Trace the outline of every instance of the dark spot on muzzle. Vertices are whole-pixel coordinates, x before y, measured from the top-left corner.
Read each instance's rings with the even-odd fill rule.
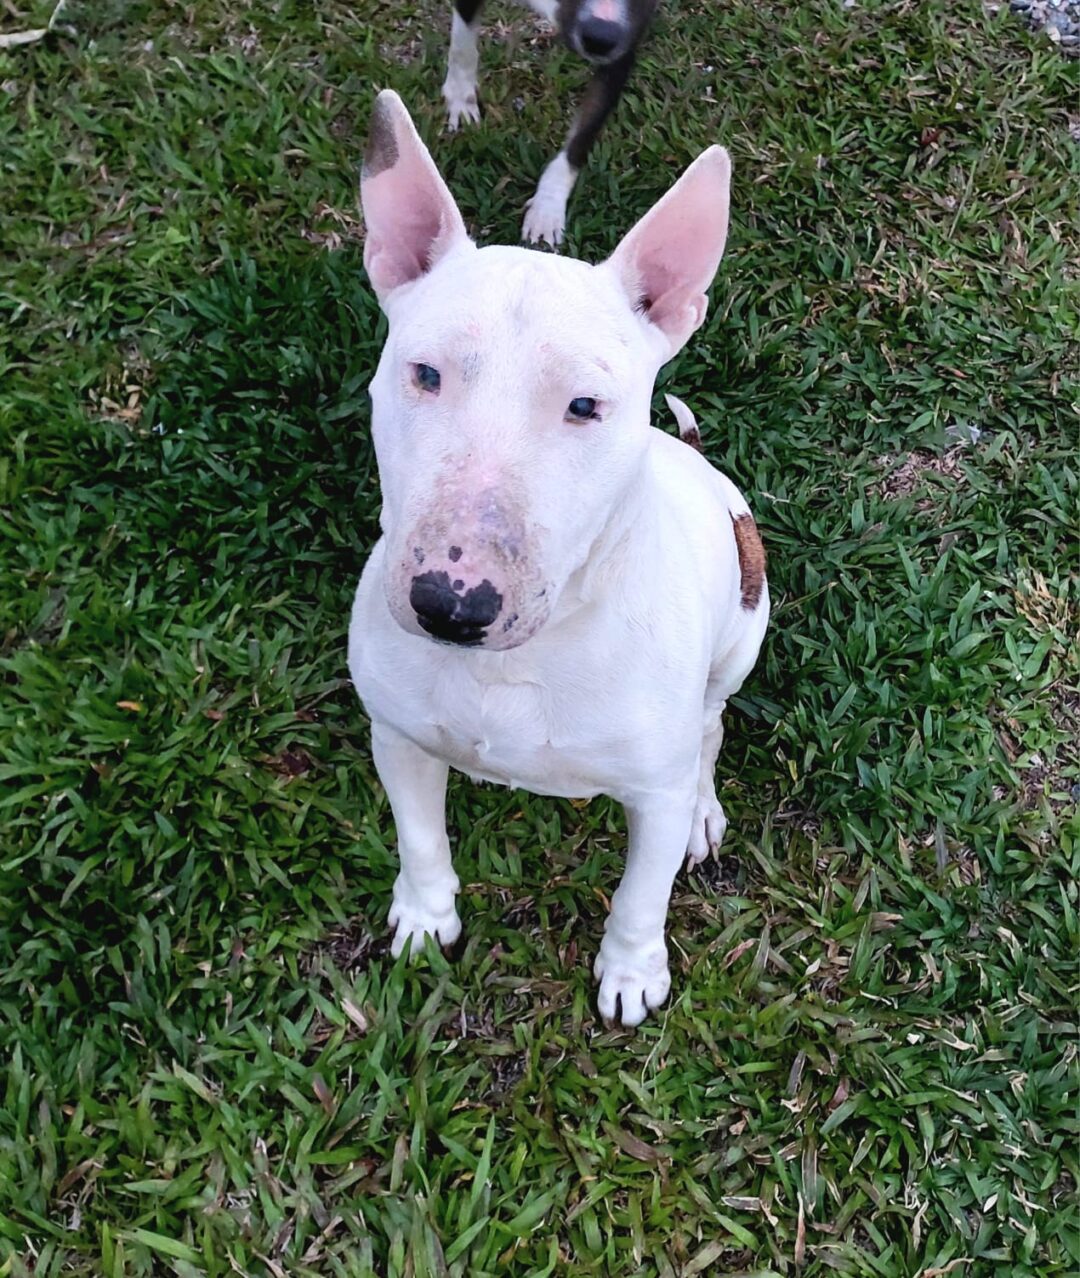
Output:
[[[451,561],[455,563],[459,561],[463,553],[461,547],[455,545],[449,547],[448,556]]]
[[[457,588],[458,582],[451,583],[448,573],[431,571],[413,578],[409,599],[421,628],[434,638],[464,646],[478,646],[484,641],[487,629],[500,613],[503,599],[488,579],[462,593]]]

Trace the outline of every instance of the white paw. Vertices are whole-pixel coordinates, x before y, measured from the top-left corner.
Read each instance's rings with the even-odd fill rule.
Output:
[[[565,225],[565,199],[545,195],[539,190],[536,195],[528,202],[522,230],[522,239],[528,243],[545,242],[555,247],[561,243]]]
[[[449,131],[456,132],[462,122],[477,123],[480,119],[476,85],[465,81],[452,80],[448,78],[442,90],[447,109],[447,126]]]
[[[664,944],[630,947],[606,932],[594,965],[594,974],[600,983],[598,1005],[602,1018],[609,1023],[620,1020],[625,1027],[635,1027],[644,1020],[649,1011],[660,1006],[667,997],[671,985]]]
[[[431,894],[430,900],[423,900],[399,877],[395,884],[393,900],[388,917],[389,925],[395,929],[390,952],[396,959],[403,951],[407,942],[411,939],[410,957],[416,958],[423,952],[425,935],[431,935],[442,947],[452,946],[461,934],[462,926],[454,904],[454,893],[457,889],[456,880],[450,893],[443,891]]]
[[[727,827],[727,820],[721,805],[714,795],[699,795],[695,809],[693,822],[687,848],[687,865],[692,868],[704,861],[708,855],[716,856]]]
[[[532,199],[527,203],[521,238],[528,242],[545,242],[554,247],[561,243],[565,224],[567,203],[575,182],[577,172],[570,164],[565,151],[560,151],[547,166],[541,176]]]

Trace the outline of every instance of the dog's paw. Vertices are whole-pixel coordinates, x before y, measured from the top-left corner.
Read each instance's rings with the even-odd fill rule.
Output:
[[[529,243],[545,242],[556,248],[562,241],[565,224],[566,201],[554,195],[546,195],[539,190],[536,195],[528,202],[522,228],[522,240]]]
[[[560,151],[547,166],[541,176],[532,199],[527,203],[521,238],[527,242],[546,242],[555,248],[562,241],[565,226],[567,202],[575,183],[576,171],[570,164],[565,151]]]
[[[402,953],[408,941],[412,941],[410,956],[416,959],[423,951],[424,936],[430,935],[443,947],[452,946],[460,936],[462,927],[451,892],[448,905],[440,909],[417,899],[400,879],[395,885],[393,902],[388,917],[389,925],[395,929],[390,952],[396,958]]]
[[[697,802],[687,848],[687,865],[692,868],[700,864],[709,856],[716,856],[727,828],[727,820],[721,805],[714,795],[699,795]]]
[[[480,113],[475,83],[447,79],[442,91],[447,111],[447,130],[455,133],[462,123],[479,123]]]
[[[608,1024],[620,1021],[625,1027],[635,1027],[644,1020],[649,1011],[659,1007],[668,996],[671,984],[665,945],[632,948],[617,940],[610,933],[605,935],[594,965],[594,974],[599,982],[598,1006],[602,1017]]]

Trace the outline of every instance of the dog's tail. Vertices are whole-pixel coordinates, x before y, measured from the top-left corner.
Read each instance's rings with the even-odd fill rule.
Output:
[[[686,443],[699,452],[703,452],[700,432],[694,415],[687,405],[673,395],[666,394],[665,398],[668,406],[674,414],[679,430],[680,438]]]

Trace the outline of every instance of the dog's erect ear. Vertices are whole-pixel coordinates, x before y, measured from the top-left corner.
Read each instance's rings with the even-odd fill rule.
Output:
[[[428,272],[448,250],[469,240],[459,211],[399,96],[388,89],[377,96],[370,121],[368,141],[361,174],[360,195],[366,227],[364,262],[376,294],[383,303],[391,292]]]
[[[714,145],[697,158],[679,179],[624,238],[608,262],[618,273],[634,307],[667,337],[673,356],[704,320],[708,302],[706,294],[723,254],[728,226],[731,162],[726,149]]]

